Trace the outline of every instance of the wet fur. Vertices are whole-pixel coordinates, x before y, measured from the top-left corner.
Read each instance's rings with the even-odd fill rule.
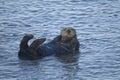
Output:
[[[60,43],[62,43],[60,44],[66,47],[66,48],[71,49],[75,51],[79,51],[79,44],[80,46],[78,39],[77,40],[76,30],[74,28],[70,27],[66,27],[62,29],[60,34],[57,38],[56,36],[56,41]]]
[[[41,44],[47,39],[44,38],[38,39],[34,41],[33,42],[29,47],[28,45],[28,41],[34,37],[32,35],[28,36],[30,38],[25,38],[25,36],[24,36],[22,41],[21,42],[20,46],[19,55],[18,53],[19,58],[24,59],[33,60],[38,59],[42,57],[54,54],[56,55],[70,53],[68,54],[72,54],[78,52],[79,52],[79,42],[77,38],[75,29],[74,29],[70,27],[66,27],[68,28],[63,28],[61,31],[60,35],[59,35],[52,40],[51,42],[45,44]]]

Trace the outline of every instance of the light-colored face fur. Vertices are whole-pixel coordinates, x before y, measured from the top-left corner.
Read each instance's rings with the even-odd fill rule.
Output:
[[[61,32],[62,39],[73,38],[76,34],[76,30],[71,27],[66,27],[62,29]]]

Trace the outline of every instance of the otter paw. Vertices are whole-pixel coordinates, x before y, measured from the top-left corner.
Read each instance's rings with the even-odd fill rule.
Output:
[[[29,46],[33,48],[34,46],[34,48],[43,43],[46,39],[47,38],[39,38],[41,39],[37,39],[34,41],[33,42],[33,43]]]
[[[34,41],[36,44],[41,44],[47,39],[45,38],[41,38]]]
[[[34,36],[31,34],[27,34],[22,38],[25,40],[29,40],[33,38]]]

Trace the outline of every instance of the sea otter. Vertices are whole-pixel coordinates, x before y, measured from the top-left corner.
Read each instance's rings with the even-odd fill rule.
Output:
[[[22,40],[20,44],[20,49],[18,53],[19,58],[21,59],[34,60],[39,59],[46,56],[50,55],[54,55],[52,54],[56,55],[69,54],[73,54],[79,52],[79,44],[80,46],[78,39],[77,40],[76,30],[74,28],[70,27],[66,27],[62,29],[60,35],[59,35],[56,37],[51,41],[47,43],[42,44],[44,41],[45,43],[46,38],[43,38],[37,39],[34,41],[32,43],[29,47],[28,42],[28,41],[33,38],[33,35],[31,34],[25,35]]]

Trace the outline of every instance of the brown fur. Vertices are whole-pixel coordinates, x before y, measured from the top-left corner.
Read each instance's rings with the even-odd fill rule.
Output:
[[[65,27],[67,28],[63,28],[61,31],[60,35],[58,36],[53,40],[45,45],[41,45],[46,39],[47,38],[43,38],[37,39],[34,41],[33,42],[29,47],[28,42],[28,41],[34,37],[32,34],[26,35],[24,36],[20,44],[20,47],[19,54],[18,54],[21,59],[23,57],[31,60],[37,59],[41,57],[50,53],[51,53],[51,54],[55,52],[51,52],[55,50],[53,49],[57,49],[58,52],[54,54],[60,54],[64,52],[65,49],[65,52],[70,52],[69,51],[72,53],[73,52],[79,51],[79,42],[77,38],[75,29],[74,29],[71,27]],[[54,47],[59,47],[55,45],[57,44],[61,47],[57,48]],[[49,47],[51,47],[51,49],[45,46],[49,45]],[[51,46],[50,45],[51,43],[53,45]],[[39,50],[38,50],[38,46],[39,48]],[[39,52],[39,51],[40,50],[42,51]],[[67,51],[66,50],[67,48]],[[47,51],[48,50],[50,51]]]

